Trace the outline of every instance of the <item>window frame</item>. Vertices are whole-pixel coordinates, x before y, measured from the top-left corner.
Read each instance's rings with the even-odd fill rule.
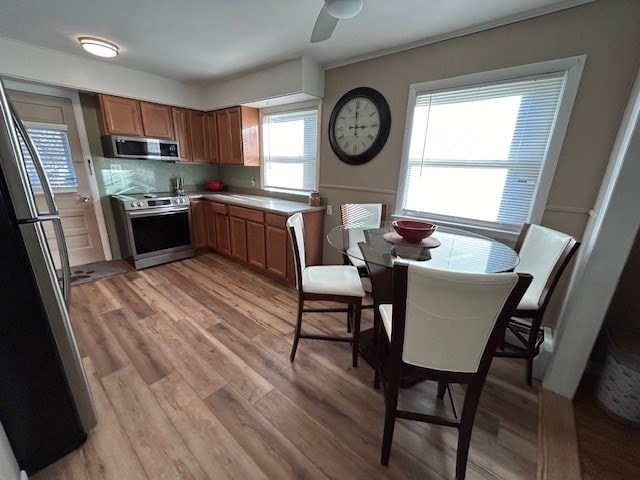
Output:
[[[318,100],[309,101],[270,107],[260,109],[259,113],[260,143],[260,188],[265,191],[286,193],[300,195],[304,195],[318,190],[319,186],[320,146],[321,142],[322,107],[322,103],[319,98]],[[314,186],[312,190],[297,190],[282,188],[265,186],[265,174],[266,162],[264,158],[264,141],[265,137],[263,129],[263,120],[265,116],[283,113],[290,113],[298,111],[313,110],[317,110],[316,143],[316,156],[314,176]]]
[[[394,217],[422,219],[426,218],[434,220],[443,225],[468,228],[479,233],[512,240],[517,236],[520,227],[516,226],[512,229],[495,223],[426,213],[422,215],[406,214],[402,205],[406,187],[409,164],[409,154],[416,101],[418,95],[439,90],[447,90],[521,79],[562,71],[566,71],[566,82],[561,93],[555,124],[552,129],[546,156],[542,164],[539,181],[529,211],[528,223],[540,223],[543,215],[571,114],[587,55],[571,57],[489,71],[412,84],[409,89],[401,167],[399,175]]]

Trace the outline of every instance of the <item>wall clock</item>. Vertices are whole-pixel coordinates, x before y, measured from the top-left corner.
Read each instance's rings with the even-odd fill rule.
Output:
[[[349,91],[340,98],[332,111],[329,122],[329,138],[331,147],[340,160],[351,165],[359,165],[370,161],[380,152],[387,140],[390,128],[391,118],[388,104],[384,97],[376,90],[366,87],[360,87]]]

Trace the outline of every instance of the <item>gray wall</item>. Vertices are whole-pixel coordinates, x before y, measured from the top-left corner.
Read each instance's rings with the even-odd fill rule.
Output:
[[[544,224],[581,238],[601,184],[612,146],[640,59],[640,2],[633,0],[601,0],[586,5],[474,34],[332,69],[326,71],[321,143],[320,178],[320,192],[334,207],[344,202],[381,201],[389,204],[391,213],[394,209],[401,159],[409,89],[410,84],[584,54],[588,56],[543,218]],[[338,99],[347,91],[358,86],[371,86],[385,95],[391,109],[392,125],[387,144],[376,158],[363,166],[351,166],[340,162],[331,150],[327,134],[329,116]],[[337,263],[341,260],[333,249],[326,247],[325,262]],[[335,215],[324,224],[327,230],[339,223],[339,216]]]

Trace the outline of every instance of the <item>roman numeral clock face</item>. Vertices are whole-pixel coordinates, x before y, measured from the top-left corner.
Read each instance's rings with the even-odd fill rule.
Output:
[[[375,157],[380,151],[386,142],[390,126],[390,116],[388,104],[382,95],[375,90],[366,87],[362,87],[349,91],[339,100],[331,114],[329,128],[330,143],[335,154],[344,162],[355,165],[366,163]]]

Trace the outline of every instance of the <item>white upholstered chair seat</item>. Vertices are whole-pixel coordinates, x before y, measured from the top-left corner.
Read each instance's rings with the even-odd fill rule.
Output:
[[[365,293],[356,267],[337,265],[324,265],[320,266],[313,266],[305,268],[302,273],[302,285],[304,293],[317,293],[331,295],[335,295],[359,297],[364,297]]]
[[[529,293],[527,291],[523,297],[520,302],[517,308],[519,310],[537,310],[539,307],[537,299]]]

